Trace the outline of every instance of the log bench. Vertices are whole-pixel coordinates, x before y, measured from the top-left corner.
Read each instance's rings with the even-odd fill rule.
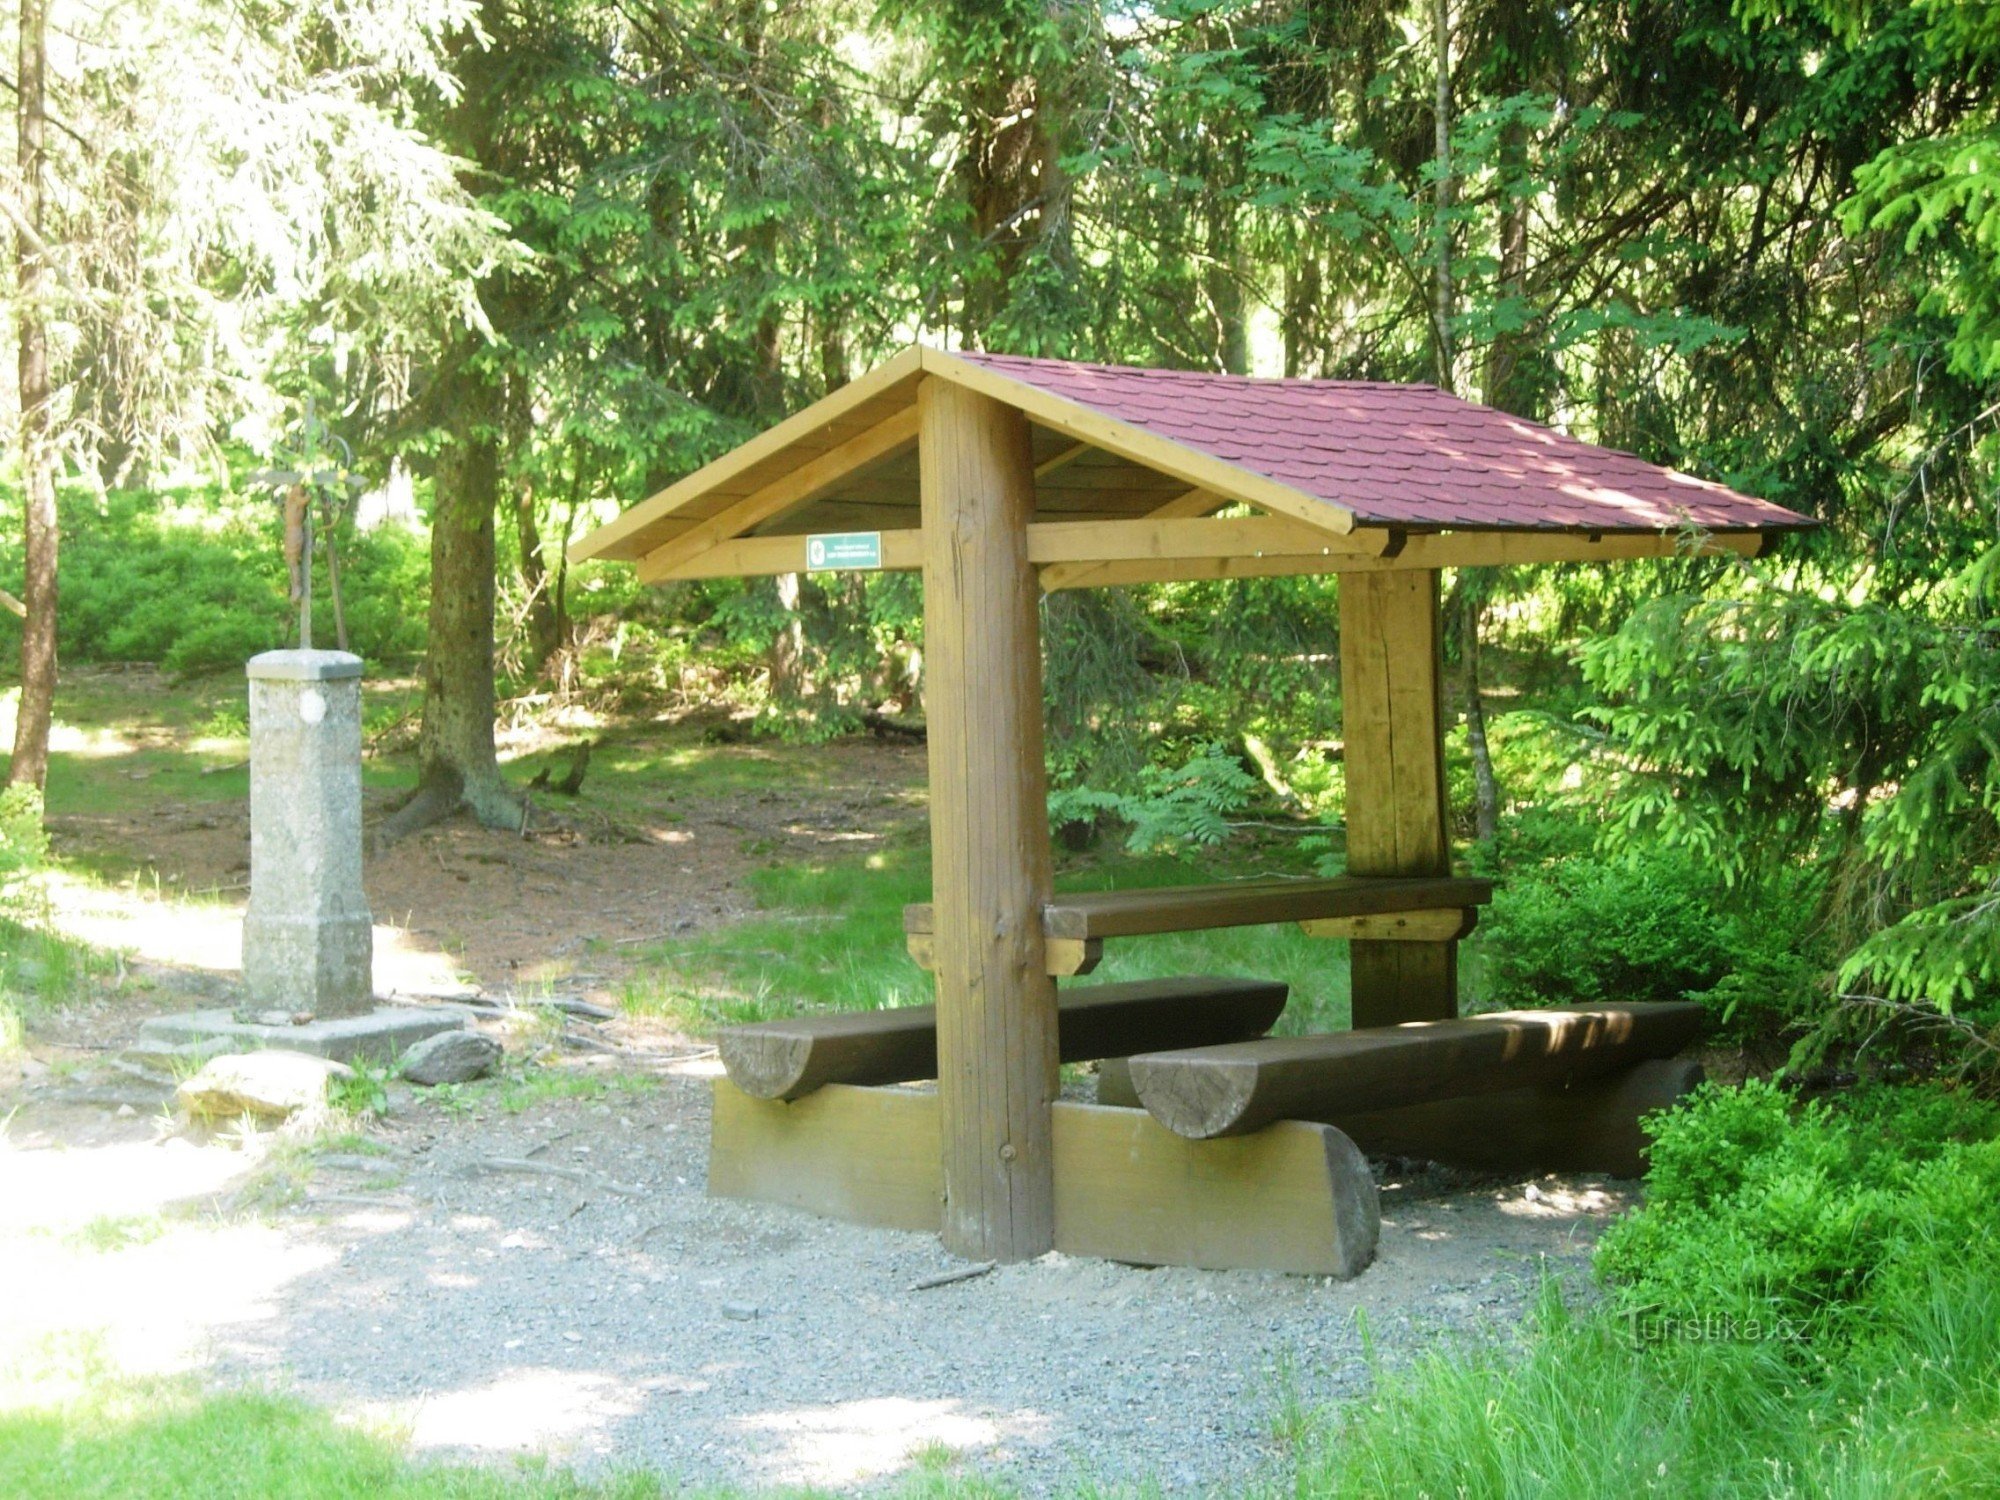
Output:
[[[1241,1140],[1195,1142],[1172,1135],[1138,1108],[1107,1108],[1058,1100],[1052,1106],[1052,1139],[1056,1162],[1055,1247],[1067,1253],[1135,1262],[1353,1277],[1375,1254],[1380,1218],[1377,1194],[1365,1159],[1340,1131],[1314,1122],[1286,1122]],[[882,1085],[937,1076],[935,1007],[919,1006],[883,1011],[801,1017],[727,1028],[717,1038],[727,1077],[716,1080],[707,1185],[717,1195],[781,1204],[864,1224],[934,1232],[940,1227],[943,1190],[938,1094]],[[1287,985],[1257,980],[1197,976],[1066,989],[1058,995],[1058,1043],[1063,1062],[1116,1058],[1150,1046],[1219,1044],[1264,1035],[1284,1009]]]
[[[1203,885],[1059,894],[1043,906],[1043,927],[1050,975],[1086,974],[1100,961],[1104,939],[1296,921],[1312,936],[1384,941],[1447,942],[1468,935],[1476,922],[1477,908],[1491,900],[1492,881],[1470,878],[1341,876],[1324,879],[1265,879]],[[920,966],[930,970],[935,918],[931,903],[907,905],[903,924],[909,950]]]
[[[718,1051],[732,1084],[755,1098],[793,1100],[829,1084],[878,1085],[937,1077],[936,1007],[926,1005],[884,1010],[803,1016],[725,1028],[718,1035]],[[1058,1039],[1062,1062],[1090,1061],[1167,1047],[1203,1047],[1264,1036],[1282,1013],[1289,989],[1284,983],[1221,977],[1191,977],[1138,981],[1065,990],[1058,995]]]
[[[1301,1038],[1269,1038],[1219,1046],[1141,1054],[1100,1066],[1099,1103],[1144,1108],[1172,1132],[1193,1140],[1253,1132],[1280,1118],[1332,1124],[1372,1153],[1417,1156],[1463,1165],[1512,1170],[1593,1170],[1634,1177],[1642,1171],[1644,1142],[1637,1123],[1645,1113],[1670,1105],[1702,1079],[1699,1064],[1673,1057],[1700,1032],[1701,1006],[1676,1001],[1505,1012],[1454,1021],[1413,1023]]]

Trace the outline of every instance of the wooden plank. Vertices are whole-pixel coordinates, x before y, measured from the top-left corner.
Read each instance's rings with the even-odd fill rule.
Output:
[[[1476,906],[1304,920],[1299,924],[1307,936],[1326,939],[1367,940],[1385,942],[1434,942],[1459,940],[1469,935],[1476,926],[1478,911]]]
[[[1373,1260],[1380,1233],[1379,1198],[1366,1161],[1351,1141],[1329,1126],[1285,1121],[1261,1133],[1226,1141],[1187,1141],[1168,1133],[1142,1111],[1063,1102],[1055,1108],[1056,1247],[1064,1252],[1138,1264],[1262,1270],[1352,1278]]]
[[[1591,533],[1571,531],[1468,531],[1410,534],[1391,560],[1392,567],[1421,569],[1542,564],[1560,562],[1602,562],[1678,556],[1757,556],[1767,541],[1765,534],[1753,532],[1712,533],[1688,530],[1623,533]]]
[[[1479,1170],[1514,1173],[1595,1172],[1633,1179],[1644,1174],[1649,1143],[1640,1123],[1650,1113],[1673,1106],[1701,1082],[1705,1071],[1697,1061],[1679,1058],[1645,1061],[1608,1075],[1571,1084],[1512,1089],[1338,1117],[1334,1123],[1368,1154],[1411,1157]]]
[[[807,552],[809,536],[804,534],[746,537],[719,542],[678,565],[655,574],[648,581],[657,582],[686,579],[770,576],[809,571]],[[922,535],[919,529],[880,530],[883,557],[881,571],[917,571],[922,565]]]
[[[831,1086],[792,1102],[755,1099],[722,1077],[714,1081],[708,1171],[709,1195],[783,1205],[873,1227],[936,1232],[942,1220],[943,1182],[936,1096],[898,1091]]]
[[[1062,977],[1086,975],[1095,970],[1101,962],[1103,954],[1102,939],[1086,938],[1049,937],[1045,935],[1045,949],[1048,972],[1053,976]]]
[[[1054,473],[1073,463],[1091,451],[1090,444],[1077,442],[1062,449],[1047,459],[1035,464],[1035,474],[1038,480]]]
[[[1439,577],[1432,571],[1352,575],[1342,579],[1339,602],[1346,820],[1346,864],[1351,876],[1443,877],[1450,871],[1445,799]],[[1353,1026],[1360,1028],[1457,1015],[1455,944],[1355,940],[1350,955]]]
[[[1053,977],[1065,977],[1090,974],[1102,961],[1103,947],[1101,940],[1085,939],[1045,938],[1045,970]],[[928,973],[935,970],[935,953],[932,935],[926,931],[907,933],[905,939],[907,951],[918,967]]]
[[[1701,1006],[1683,1001],[1492,1013],[1465,1020],[1421,1022],[1305,1037],[1269,1038],[1208,1048],[1134,1055],[1129,1060],[1132,1083],[1149,1112],[1176,1133],[1198,1139],[1252,1132],[1277,1119],[1329,1120],[1359,1113],[1508,1088],[1572,1083],[1677,1052],[1697,1037],[1704,1016]]]
[[[1325,1125],[1287,1122],[1257,1135],[1227,1141],[1190,1142],[1169,1134],[1143,1112],[1061,1102],[1051,1108],[1056,1194],[1054,1249],[1133,1263],[1353,1276],[1372,1259],[1379,1233],[1379,1204],[1364,1160],[1345,1136]],[[831,1085],[795,1102],[752,1099],[724,1079],[715,1083],[709,1178],[710,1194],[796,1208],[855,1223],[902,1230],[937,1230],[944,1221],[938,1097],[928,1093]]]
[[[1269,554],[1304,553],[1320,558],[1345,549],[1350,543],[1286,518],[1249,516],[1217,519],[1107,519],[1033,523],[1028,530],[1028,557],[1038,565],[1086,565],[1132,558],[1253,559]],[[646,562],[646,581],[772,575],[806,570],[807,533],[737,538],[718,541],[674,564],[666,561],[666,549]],[[922,566],[922,531],[906,528],[883,530],[883,571],[916,570]]]
[[[1353,515],[1346,508],[1309,495],[1279,481],[1189,447],[997,371],[975,365],[943,351],[925,349],[923,367],[931,377],[986,396],[1027,414],[1042,426],[1224,497],[1342,534],[1353,528]]]
[[[1229,502],[1203,487],[1188,490],[1149,512],[1147,518],[1159,520],[1206,517]],[[1091,585],[1099,581],[1096,577],[1100,565],[1092,563],[1058,563],[1043,567],[1040,580],[1044,592],[1054,592],[1064,588]]]
[[[1769,541],[1765,533],[1715,533],[1696,541],[1681,533],[1612,534],[1597,536],[1570,532],[1462,533],[1409,535],[1401,550],[1374,552],[1336,550],[1329,555],[1277,554],[1255,557],[1130,560],[1093,565],[1053,565],[1043,571],[1042,586],[1048,593],[1070,587],[1105,587],[1167,582],[1235,580],[1260,577],[1366,574],[1477,566],[1566,562],[1595,563],[1686,555],[1755,557]],[[1375,527],[1356,527],[1349,538],[1385,539],[1391,534]]]
[[[737,484],[789,450],[833,445],[825,436],[877,401],[894,400],[897,387],[921,377],[922,351],[912,348],[907,350],[638,504],[578,540],[569,550],[573,562],[598,557],[634,560],[651,550],[646,538],[662,523],[733,484]]]
[[[1048,937],[1085,940],[1399,912],[1483,905],[1491,900],[1492,881],[1465,877],[1381,878],[1345,876],[1328,879],[1269,878],[1216,884],[1060,894],[1049,899],[1042,916]],[[904,907],[905,934],[931,933],[936,918],[931,903],[917,903]]]
[[[879,1085],[934,1078],[937,1073],[937,1017],[932,1005],[863,1012],[815,1015],[723,1028],[717,1035],[719,1053],[731,1080],[746,1093],[759,1098],[796,1099],[830,1083]],[[1173,1047],[1200,1047],[1267,1034],[1285,1006],[1286,984],[1239,978],[1193,976],[1069,988],[1058,994],[1058,1033],[1061,1062],[1077,1062]]]
[[[1041,1255],[1053,1245],[1054,1194],[1050,1107],[1058,1091],[1057,1011],[1039,913],[1052,888],[1043,739],[1039,593],[1025,538],[1035,503],[1031,433],[1022,412],[961,386],[932,377],[919,386],[928,749],[935,923],[933,932],[946,1211],[942,1235],[947,1249],[975,1258],[1014,1261]]]
[[[1506,1089],[1371,1112],[1337,1115],[1331,1122],[1369,1155],[1411,1157],[1479,1170],[1517,1173],[1600,1172],[1625,1178],[1644,1174],[1648,1142],[1640,1123],[1651,1112],[1673,1106],[1703,1080],[1703,1067],[1692,1059],[1647,1060],[1603,1077],[1561,1085]],[[1121,1108],[1142,1107],[1126,1059],[1104,1059],[1097,1066],[1096,1103]]]
[[[1468,879],[1381,880],[1347,876],[1324,880],[1273,881],[1061,895],[1050,902],[1046,915],[1047,929],[1052,936],[1107,938],[1297,921],[1319,917],[1352,916],[1453,905],[1483,904],[1491,899],[1491,881]]]
[[[677,569],[717,544],[735,538],[785,511],[812,501],[861,469],[889,457],[917,440],[918,411],[905,407],[863,433],[802,464],[653,549],[640,560],[637,572],[640,582],[651,583],[668,578]]]
[[[1347,550],[1347,539],[1287,517],[1241,516],[1224,518],[1145,518],[1111,521],[1042,522],[1029,527],[1028,555],[1035,564],[1106,562],[1142,558],[1227,558],[1285,552],[1324,555]]]

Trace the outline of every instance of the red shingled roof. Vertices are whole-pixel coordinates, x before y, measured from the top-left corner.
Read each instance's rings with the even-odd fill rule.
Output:
[[[1648,531],[1692,525],[1712,531],[1801,527],[1816,523],[1781,507],[1447,394],[1431,386],[1357,381],[1282,380],[966,353],[958,357],[1349,509],[1360,524],[1425,529]]]

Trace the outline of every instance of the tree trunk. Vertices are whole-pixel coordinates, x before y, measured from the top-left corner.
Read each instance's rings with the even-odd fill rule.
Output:
[[[409,802],[379,828],[376,838],[386,842],[465,808],[489,827],[521,827],[524,807],[500,776],[494,735],[496,558],[495,535],[507,417],[503,375],[482,366],[489,347],[479,333],[466,328],[446,348],[428,398],[447,436],[435,466],[425,680],[417,788]],[[454,64],[462,90],[446,118],[445,141],[479,171],[466,182],[475,191],[512,175],[502,130],[510,81],[512,15],[498,0],[485,0],[480,9],[480,34],[469,29],[454,39]],[[503,336],[521,317],[505,273],[481,286],[481,299]]]
[[[513,480],[513,515],[519,559],[519,575],[524,594],[527,659],[523,664],[530,675],[542,675],[561,645],[558,609],[543,551],[534,484],[524,473]],[[508,384],[508,435],[510,451],[524,454],[530,440],[532,417],[527,380],[517,377]]]
[[[1498,830],[1499,792],[1492,762],[1483,705],[1480,647],[1480,628],[1491,585],[1490,575],[1481,570],[1460,570],[1453,587],[1448,610],[1457,639],[1467,722],[1468,746],[1474,770],[1476,838],[1483,844],[1495,839]]]
[[[1245,292],[1247,269],[1231,205],[1219,201],[1211,204],[1206,231],[1207,263],[1202,272],[1215,329],[1215,358],[1223,373],[1241,375],[1249,373],[1248,310]]]
[[[515,480],[513,507],[517,542],[520,555],[520,578],[526,598],[525,615],[529,659],[524,663],[530,673],[541,675],[560,647],[559,622],[549,574],[542,552],[542,540],[537,519],[534,486],[525,477]]]
[[[1455,358],[1451,325],[1454,308],[1451,217],[1453,190],[1450,132],[1452,114],[1450,0],[1433,0],[1432,17],[1436,57],[1434,121],[1435,129],[1436,208],[1434,226],[1434,337],[1436,380],[1441,390],[1455,390]]]
[[[774,635],[769,655],[770,686],[773,700],[779,703],[797,702],[805,693],[804,668],[805,641],[800,611],[801,593],[801,575],[795,572],[778,575],[775,580],[777,600],[785,618]]]
[[[394,838],[466,807],[487,827],[519,827],[523,806],[500,777],[494,735],[495,524],[500,484],[500,398],[492,377],[469,366],[470,348],[460,347],[455,369],[440,381],[441,409],[452,414],[455,429],[437,461],[431,531],[430,595],[418,789],[411,801],[382,826],[381,838]]]
[[[1499,795],[1490,750],[1483,706],[1479,635],[1481,609],[1474,603],[1464,611],[1464,638],[1462,643],[1467,707],[1468,741],[1474,769],[1476,837],[1482,843],[1489,843],[1498,836]]]
[[[46,269],[43,230],[46,26],[46,0],[22,0],[19,18],[18,97],[19,228],[17,232],[18,372],[25,551],[20,699],[7,782],[42,788],[46,783],[49,737],[57,672],[58,524],[55,497],[55,455],[50,429],[50,393],[45,302]]]

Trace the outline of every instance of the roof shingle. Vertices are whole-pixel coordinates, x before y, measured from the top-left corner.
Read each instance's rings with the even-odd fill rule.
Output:
[[[1282,380],[966,353],[957,357],[1259,474],[1351,511],[1359,524],[1424,529],[1651,531],[1692,526],[1713,531],[1796,528],[1815,522],[1769,502],[1553,431],[1536,423],[1450,396],[1432,386],[1353,381]]]

